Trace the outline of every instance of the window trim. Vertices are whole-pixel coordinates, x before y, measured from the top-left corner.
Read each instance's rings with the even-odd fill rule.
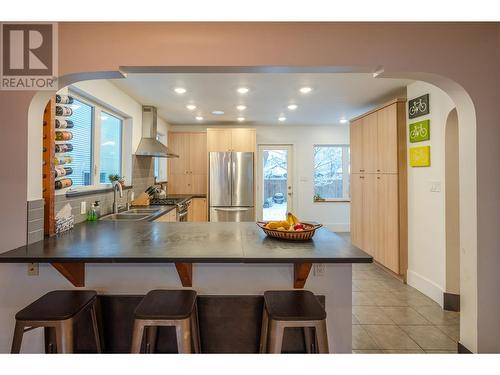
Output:
[[[101,123],[101,113],[104,112],[112,116],[117,118],[121,121],[120,140],[120,174],[122,175],[126,167],[124,154],[125,142],[125,123],[126,117],[122,115],[109,106],[104,105],[91,98],[90,97],[72,89],[68,89],[68,94],[80,101],[92,107],[92,120],[91,143],[91,161],[92,169],[90,178],[91,184],[83,186],[73,186],[66,189],[62,189],[55,194],[59,195],[63,195],[67,192],[75,193],[80,192],[105,190],[110,188],[111,183],[100,183],[100,153]]]
[[[345,178],[343,179],[343,183],[342,187],[344,194],[347,190],[348,197],[336,198],[326,198],[322,200],[314,200],[313,196],[313,203],[347,203],[351,202],[350,189],[347,188],[350,186],[351,175],[350,170],[350,144],[313,144],[313,176],[312,180],[313,186],[313,194],[315,191],[315,186],[314,177],[315,173],[314,160],[314,149],[317,147],[339,147],[347,149],[349,154],[348,158],[344,157],[344,151],[342,154],[342,169],[347,171],[347,173],[343,173],[349,175],[349,186]]]

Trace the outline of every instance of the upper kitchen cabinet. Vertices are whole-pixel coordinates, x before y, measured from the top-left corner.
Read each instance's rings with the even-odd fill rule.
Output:
[[[256,148],[256,130],[248,128],[233,128],[229,129],[207,129],[207,152],[228,152],[232,151],[239,152],[255,152]]]
[[[351,164],[352,173],[398,173],[398,162],[399,158],[398,147],[399,134],[406,134],[401,114],[402,112],[404,117],[404,105],[399,102],[395,102],[371,112],[351,121],[350,130]]]
[[[170,194],[206,194],[207,180],[207,170],[206,133],[202,132],[169,132],[168,140],[169,146],[173,153],[179,155],[179,158],[173,158],[168,160],[168,189]]]

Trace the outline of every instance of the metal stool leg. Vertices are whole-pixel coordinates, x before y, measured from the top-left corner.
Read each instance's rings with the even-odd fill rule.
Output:
[[[315,326],[318,353],[323,354],[329,353],[328,338],[327,333],[326,320],[320,320]]]
[[[266,309],[264,305],[263,310],[262,318],[261,331],[260,340],[259,353],[266,353],[267,351],[268,334],[269,322],[267,310]]]
[[[57,353],[73,353],[73,319],[67,319],[69,320],[60,321],[57,325],[55,329],[56,331]]]
[[[131,347],[131,353],[137,354],[140,353],[143,335],[144,333],[144,322],[140,320],[136,319],[134,322],[133,333]]]
[[[201,353],[200,333],[199,329],[198,314],[198,310],[196,305],[196,303],[193,311],[191,315],[191,333],[193,341],[194,353]]]
[[[153,353],[155,352],[157,336],[158,328],[157,326],[150,326],[146,328],[146,345],[145,352],[148,353]]]
[[[24,332],[24,324],[17,321],[16,322],[13,338],[11,349],[11,353],[14,354],[20,353],[21,345]]]
[[[178,348],[178,354],[184,354],[191,353],[191,339],[190,322],[190,318],[187,319],[179,320],[175,322],[177,342]]]
[[[94,335],[97,353],[102,353],[102,351],[100,339],[100,335],[98,327],[95,302],[90,309],[91,318],[92,322],[92,327]]]
[[[314,332],[312,328],[310,327],[304,327],[303,330],[305,347],[306,353],[311,354],[309,353],[314,353],[315,351],[313,347]]]
[[[45,328],[44,326],[44,333],[45,353],[48,354],[52,354],[57,353],[56,344],[56,335],[55,328],[50,326],[46,326]]]
[[[270,321],[269,336],[269,353],[280,354],[282,349],[282,344],[284,332],[284,326],[282,322],[271,319]]]

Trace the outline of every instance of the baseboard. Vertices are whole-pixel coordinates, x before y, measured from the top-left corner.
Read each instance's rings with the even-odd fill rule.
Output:
[[[460,312],[460,296],[461,295],[444,292],[443,295],[443,306],[444,310],[458,312]]]
[[[457,350],[459,354],[472,354],[473,352],[468,349],[463,345],[459,342],[458,341],[458,345]]]
[[[349,232],[350,230],[350,224],[348,223],[323,223],[324,226],[328,229],[334,232]]]
[[[413,271],[408,270],[407,275],[407,283],[427,296],[436,302],[443,308],[443,291],[437,284]]]

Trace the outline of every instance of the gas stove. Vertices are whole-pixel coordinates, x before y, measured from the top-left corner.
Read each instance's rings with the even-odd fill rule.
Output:
[[[185,198],[152,198],[150,201],[150,205],[175,205],[177,208],[177,221],[187,221],[188,208],[190,202]]]

